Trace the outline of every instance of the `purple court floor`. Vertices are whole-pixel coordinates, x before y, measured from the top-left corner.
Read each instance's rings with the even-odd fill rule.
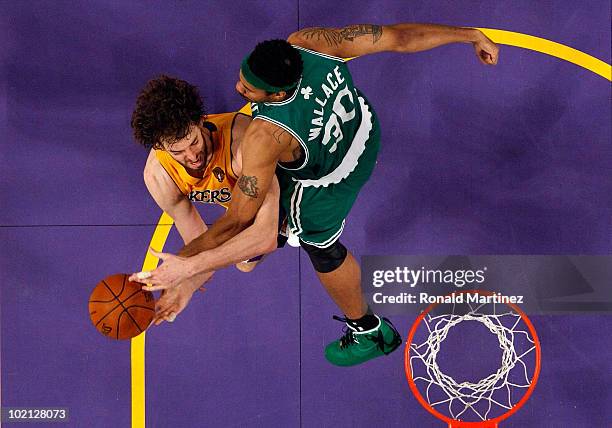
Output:
[[[259,40],[284,37],[299,28],[364,23],[426,22],[500,29],[532,35],[566,45],[610,64],[610,2],[605,0],[569,1],[370,1],[284,1],[135,2],[109,1],[0,1],[0,172],[1,407],[69,407],[69,427],[131,427],[130,342],[112,342],[96,332],[88,320],[87,299],[95,283],[111,273],[139,271],[161,212],[145,189],[141,173],[148,153],[133,141],[129,122],[136,96],[147,80],[165,72],[199,85],[209,112],[235,111],[245,104],[233,90],[240,61]],[[383,54],[353,60],[350,65],[355,82],[376,108],[382,127],[382,148],[373,177],[363,189],[345,227],[342,240],[356,255],[428,254],[610,254],[612,250],[612,161],[610,81],[573,63],[530,50],[501,45],[500,62],[495,68],[480,66],[470,45],[452,45],[413,55]],[[316,278],[307,256],[297,248],[279,249],[250,275],[230,269],[217,273],[208,292],[197,295],[175,322],[148,330],[146,340],[146,427],[444,427],[419,405],[407,387],[402,350],[359,367],[344,369],[331,366],[323,358],[323,346],[339,336],[341,324],[331,319],[337,311]],[[500,425],[506,427],[603,427],[612,425],[612,316],[588,314],[532,316],[542,344],[542,372],[535,392],[524,408]],[[487,358],[468,344],[453,350],[470,361]],[[404,339],[415,316],[392,317]],[[173,229],[164,248],[172,252],[180,249],[179,235]],[[201,212],[209,224],[219,215],[219,209],[202,207]]]

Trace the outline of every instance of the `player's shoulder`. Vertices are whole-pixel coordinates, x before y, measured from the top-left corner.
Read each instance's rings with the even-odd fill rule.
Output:
[[[312,39],[305,36],[304,30],[300,30],[290,34],[287,40],[293,47],[304,51],[311,52],[316,52],[319,47],[315,40]]]
[[[157,150],[151,149],[144,168],[143,173],[144,180],[147,187],[150,191],[175,190],[176,186],[157,156],[158,152]]]
[[[249,134],[272,134],[279,129],[284,129],[284,125],[280,122],[272,119],[266,115],[258,115],[252,122],[248,129]]]
[[[157,156],[155,149],[151,149],[149,152],[143,173],[145,177],[150,177],[156,174],[158,170],[163,168]]]
[[[235,135],[243,135],[248,127],[252,121],[252,117],[242,113],[238,112],[234,113],[232,123],[232,133]]]
[[[321,42],[320,38],[306,37],[304,31],[298,31],[290,35],[287,40],[291,45],[299,51],[302,58],[327,59],[339,62],[345,62],[345,59],[335,55],[336,51]]]
[[[252,117],[248,115],[241,113],[236,113],[234,117],[232,127],[231,150],[234,157],[237,163],[234,170],[241,170],[241,143],[243,140],[248,128],[252,121]]]

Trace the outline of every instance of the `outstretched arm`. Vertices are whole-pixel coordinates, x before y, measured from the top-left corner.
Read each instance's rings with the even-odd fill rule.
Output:
[[[498,50],[497,46],[480,31],[476,29],[429,24],[421,24],[403,23],[391,25],[360,24],[347,26],[342,28],[327,28],[317,27],[304,29],[289,35],[288,42],[309,49],[339,57],[346,58],[387,51],[410,53],[428,50],[446,44],[459,42],[472,43],[481,62],[485,64],[497,64]]]

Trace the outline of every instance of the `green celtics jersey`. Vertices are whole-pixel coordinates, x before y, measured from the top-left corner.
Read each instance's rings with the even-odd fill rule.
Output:
[[[372,130],[375,117],[364,97],[355,88],[345,60],[295,46],[300,52],[304,67],[302,76],[294,93],[286,100],[279,102],[252,103],[252,113],[255,120],[265,120],[285,129],[304,147],[305,161],[294,169],[284,168],[286,173],[309,186],[327,186],[345,179],[356,167]]]

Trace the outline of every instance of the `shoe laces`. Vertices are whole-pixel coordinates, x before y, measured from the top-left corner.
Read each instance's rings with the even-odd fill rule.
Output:
[[[340,348],[343,349],[352,345],[356,343],[360,343],[356,340],[353,330],[347,325],[343,329],[344,334],[340,339]],[[333,319],[344,323],[346,324],[349,320],[348,318],[344,318],[333,315]]]
[[[374,342],[381,352],[388,356],[401,342],[400,336],[393,324],[386,318],[382,318],[391,328],[394,332],[393,339],[388,344],[384,339],[382,332],[382,328],[379,327],[376,333],[370,333],[362,334],[366,339]],[[343,329],[344,334],[340,339],[340,348],[343,349],[359,342],[355,336],[355,332],[347,325]],[[334,315],[332,319],[342,322],[347,323],[350,319],[339,317]]]

